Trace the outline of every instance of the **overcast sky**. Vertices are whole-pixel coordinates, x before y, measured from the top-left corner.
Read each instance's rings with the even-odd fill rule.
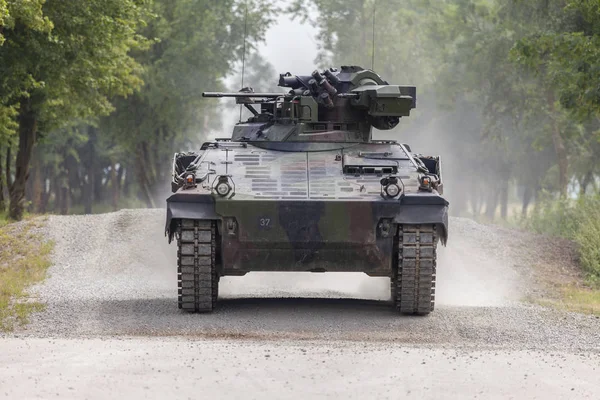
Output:
[[[280,73],[290,72],[294,75],[308,75],[315,70],[315,61],[317,54],[317,46],[315,38],[315,29],[308,24],[303,24],[297,19],[293,21],[286,15],[281,15],[273,26],[266,32],[266,42],[258,45],[258,52],[273,65],[276,75],[272,77],[274,82],[278,82]],[[230,136],[234,125],[239,120],[239,112],[222,112],[222,120],[223,128],[221,132],[210,132],[209,138]],[[225,99],[221,102],[232,102],[232,99]],[[225,82],[231,85],[230,78]],[[244,115],[249,116],[250,114],[244,111]],[[249,81],[247,85],[253,86]]]
[[[317,46],[315,38],[315,28],[307,24],[301,24],[298,19],[292,21],[288,15],[281,15],[278,19],[276,24],[269,29],[266,35],[266,43],[262,44],[258,47],[261,54],[274,66],[277,73],[281,73],[290,72],[295,75],[309,75],[315,68],[314,62],[317,55]]]

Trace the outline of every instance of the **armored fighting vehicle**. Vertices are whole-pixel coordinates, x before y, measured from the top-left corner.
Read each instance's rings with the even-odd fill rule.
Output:
[[[429,314],[434,308],[437,244],[445,244],[448,233],[448,203],[444,198],[440,157],[413,154],[409,146],[390,140],[373,140],[372,129],[387,130],[393,128],[416,107],[416,87],[390,85],[373,71],[355,66],[342,66],[304,76],[281,74],[278,85],[290,91],[279,93],[254,93],[250,87],[235,93],[202,93],[206,97],[233,97],[253,114],[248,120],[235,125],[232,137],[204,143],[198,153],[176,153],[173,162],[172,194],[167,201],[166,233],[170,241],[176,237],[178,249],[178,308],[192,312],[211,312],[217,302],[219,277],[229,275],[243,275],[252,271],[364,272],[370,276],[390,276],[392,301],[399,312],[405,314]]]

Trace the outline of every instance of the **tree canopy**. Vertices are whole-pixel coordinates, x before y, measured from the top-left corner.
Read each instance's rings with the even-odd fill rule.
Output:
[[[154,206],[166,193],[173,151],[195,149],[208,134],[222,128],[222,114],[232,108],[200,97],[203,90],[237,90],[246,36],[246,69],[244,85],[270,91],[277,82],[270,64],[255,49],[281,11],[313,24],[319,49],[314,62],[322,67],[357,64],[374,69],[390,82],[418,85],[418,109],[392,133],[378,133],[379,137],[398,138],[424,151],[443,154],[447,193],[457,214],[507,215],[510,202],[521,201],[523,215],[537,196],[570,197],[600,190],[598,159],[600,155],[600,2],[589,0],[292,0],[281,10],[266,0],[62,0],[0,0],[0,209],[9,191],[12,217],[19,218],[25,208],[37,211],[92,212],[92,205],[105,204],[114,209],[125,204]]]
[[[10,215],[20,219],[28,198],[33,209],[44,211],[51,201],[57,211],[68,212],[70,203],[83,204],[89,213],[92,202],[106,199],[106,188],[112,185],[113,191],[120,191],[132,181],[140,201],[153,206],[157,182],[165,183],[170,156],[177,147],[190,147],[208,126],[218,126],[217,107],[202,101],[201,90],[222,87],[222,80],[242,54],[245,28],[250,44],[261,40],[276,11],[266,0],[242,1],[183,0],[175,2],[164,0],[94,0],[36,1],[17,0],[0,3],[1,32],[3,44],[0,48],[0,150],[5,159],[4,183],[10,194]]]
[[[289,6],[288,11],[314,25],[317,30],[321,50],[316,60],[324,66],[343,63],[372,66],[389,81],[418,85],[419,105],[416,115],[399,126],[403,140],[429,149],[436,148],[445,158],[449,193],[455,211],[479,213],[485,205],[491,218],[501,203],[502,214],[506,215],[509,185],[517,188],[525,210],[533,195],[543,190],[563,196],[597,187],[599,138],[600,64],[600,3],[595,0],[447,0],[426,1],[368,0],[336,1],[313,0],[308,2],[297,0]]]

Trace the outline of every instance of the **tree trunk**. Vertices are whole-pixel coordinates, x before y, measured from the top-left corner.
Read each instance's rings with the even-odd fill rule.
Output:
[[[587,192],[587,188],[592,181],[593,179],[593,174],[591,170],[585,174],[581,183],[580,192],[580,196],[584,196]]]
[[[494,188],[489,188],[488,191],[488,199],[486,205],[486,210],[485,214],[487,218],[491,221],[494,219],[498,201],[498,193],[496,189]]]
[[[559,183],[558,181],[560,196],[564,198],[567,196],[568,180],[568,163],[567,152],[564,140],[561,135],[559,124],[555,117],[556,114],[554,93],[549,90],[547,95],[552,122],[552,139],[558,162],[559,172]]]
[[[32,154],[32,160],[29,167],[29,176],[26,182],[25,187],[25,199],[26,211],[30,213],[33,212],[32,203],[33,195],[32,197],[33,191],[33,181],[35,178],[36,171],[33,165],[35,158],[35,151],[33,156]]]
[[[503,179],[503,181],[500,188],[499,187],[500,206],[501,218],[505,220],[507,219],[508,199],[508,189],[509,191],[508,179]]]
[[[8,146],[6,151],[5,170],[5,181],[6,189],[10,197],[10,188],[12,184],[11,165],[12,161],[11,146]]]
[[[123,197],[127,198],[126,199],[130,197],[131,193],[131,189],[132,175],[131,168],[128,168],[124,170],[124,177],[122,189]]]
[[[68,215],[69,212],[70,202],[69,187],[64,184],[59,189],[61,192],[60,198],[61,200],[60,204],[59,209],[61,215]],[[63,179],[63,183],[66,183],[64,180]]]
[[[85,183],[83,188],[83,192],[84,214],[91,214],[93,211],[93,204],[95,197],[95,181],[96,177],[95,173],[96,157],[95,151],[96,137],[96,127],[88,126],[88,138],[86,160],[84,164],[86,177]]]
[[[6,202],[4,194],[4,177],[2,159],[2,149],[0,146],[0,213],[3,213],[6,208]]]
[[[138,178],[138,182],[140,186],[141,198],[146,204],[147,208],[156,208],[150,191],[150,183],[148,179],[147,172],[147,165],[142,145],[139,144],[136,159],[136,163],[135,167]]]
[[[36,154],[33,159],[32,166],[32,170],[33,174],[32,178],[31,199],[32,203],[31,208],[33,212],[40,213],[42,206],[42,198],[44,190],[43,183],[43,169],[39,158],[39,154]]]
[[[51,190],[54,192],[54,199],[53,203],[52,212],[57,213],[58,213],[60,209],[61,199],[61,193],[60,186],[61,188],[60,179],[60,172],[59,172],[54,175],[54,177]]]
[[[57,188],[57,193],[60,193],[59,197],[58,206],[59,213],[62,215],[67,215],[69,211],[69,201],[70,199],[68,181],[68,174],[63,165],[58,180],[59,184]]]
[[[138,178],[138,182],[140,186],[141,198],[146,204],[146,207],[151,208],[155,208],[154,202],[150,190],[150,188],[143,166],[139,165],[140,166],[136,165],[136,167]]]
[[[553,122],[553,132],[552,137],[555,149],[556,154],[558,159],[559,173],[559,189],[561,197],[566,198],[567,194],[568,180],[568,162],[566,149],[558,127],[556,122]]]
[[[95,161],[92,172],[93,176],[93,199],[96,204],[103,203],[105,199],[104,193],[104,189],[102,181],[103,181],[103,169],[97,159]]]
[[[117,181],[118,177],[116,170],[116,164],[117,163],[111,162],[111,166],[110,177],[112,196],[111,196],[113,212],[118,210],[119,192],[119,185]]]
[[[77,194],[81,195],[82,191],[82,183],[79,174],[79,164],[76,157],[72,155],[67,153],[64,164],[66,168],[67,184],[67,191],[69,198],[69,208],[74,204],[78,204],[78,199]]]
[[[473,216],[477,215],[479,211],[480,207],[479,206],[479,190],[473,190],[469,192],[469,202],[471,206],[471,212]]]
[[[50,177],[48,168],[44,169],[42,184],[42,188],[43,187],[41,200],[40,207],[38,212],[42,214],[45,214],[47,210],[49,200],[52,192],[50,186],[49,188],[49,184],[47,188],[47,182],[49,182]]]
[[[125,169],[125,164],[121,163],[119,163],[119,168],[117,174],[117,188],[119,192],[119,197],[123,186],[123,177]]]
[[[522,218],[528,217],[527,216],[528,207],[531,201],[533,194],[533,190],[530,186],[526,184],[524,191],[523,197],[522,208]]]
[[[21,101],[18,119],[19,126],[18,130],[19,134],[19,143],[16,161],[14,182],[10,186],[10,198],[9,215],[11,219],[18,220],[22,219],[25,205],[25,188],[29,173],[29,166],[37,136],[37,117],[31,106],[30,97]]]

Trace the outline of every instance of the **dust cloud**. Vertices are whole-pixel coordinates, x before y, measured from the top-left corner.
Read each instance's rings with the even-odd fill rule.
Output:
[[[520,289],[522,285],[521,277],[513,267],[514,263],[510,257],[499,257],[486,251],[482,246],[484,238],[477,236],[477,232],[487,231],[489,228],[465,219],[457,219],[452,220],[452,229],[468,234],[450,239],[447,248],[439,245],[438,252],[436,294],[436,306],[461,306],[476,307],[503,306],[519,300],[522,296]],[[390,301],[390,279],[385,277],[370,277],[362,273],[261,272],[253,272],[241,277],[225,277],[220,280],[220,295],[225,298],[268,297],[337,298]]]
[[[478,231],[473,222],[457,219],[451,222],[448,248],[439,248],[436,295],[436,304],[452,306],[497,306],[519,299],[518,278],[507,258],[494,257],[485,251],[487,244],[483,238],[468,234],[469,230]],[[362,273],[253,272],[241,277],[223,277],[220,282],[220,296],[227,298],[264,297],[353,298],[385,301],[390,300],[390,278],[370,277]],[[444,162],[446,190],[445,196],[450,200],[452,213],[452,202],[462,193],[468,192],[475,171],[465,170],[463,153],[465,149],[465,143],[454,139],[460,136],[456,131],[470,125],[481,126],[472,110],[464,110],[461,121],[448,121],[447,115],[436,107],[436,100],[429,96],[420,99],[418,110],[409,118],[402,119],[400,125],[392,131],[374,131],[374,139],[391,139],[410,144],[414,152],[441,155]],[[309,74],[315,67],[315,60],[319,51],[318,40],[315,36],[316,30],[307,23],[302,23],[283,13],[266,33],[266,41],[258,46],[257,50],[273,67],[277,74],[289,71],[295,74]],[[239,117],[237,108],[232,112],[223,112],[222,130],[218,132],[202,133],[203,139],[228,136]],[[296,46],[290,47],[288,41],[289,36],[297,37]],[[412,82],[396,82],[404,85]],[[456,232],[463,232],[459,237]]]
[[[55,264],[82,274],[94,273],[93,283],[86,279],[75,279],[71,292],[83,290],[82,296],[92,296],[106,292],[108,297],[130,296],[138,279],[144,279],[144,285],[150,293],[138,293],[143,297],[160,294],[160,298],[176,298],[176,243],[168,244],[164,234],[165,211],[160,209],[145,210],[123,210],[118,212],[91,216],[55,217],[60,223],[54,224],[52,237],[56,244]],[[507,236],[496,232],[497,228],[479,224],[465,218],[451,218],[450,224],[452,231],[448,247],[438,246],[436,306],[500,306],[517,300],[521,297],[522,278],[514,267],[515,261],[506,249],[514,247],[514,243],[507,243]],[[252,272],[242,276],[231,276],[220,278],[220,298],[308,298],[390,300],[390,279],[385,277],[370,277],[362,273]],[[114,280],[122,285],[103,285]],[[65,286],[64,280],[58,284]]]

